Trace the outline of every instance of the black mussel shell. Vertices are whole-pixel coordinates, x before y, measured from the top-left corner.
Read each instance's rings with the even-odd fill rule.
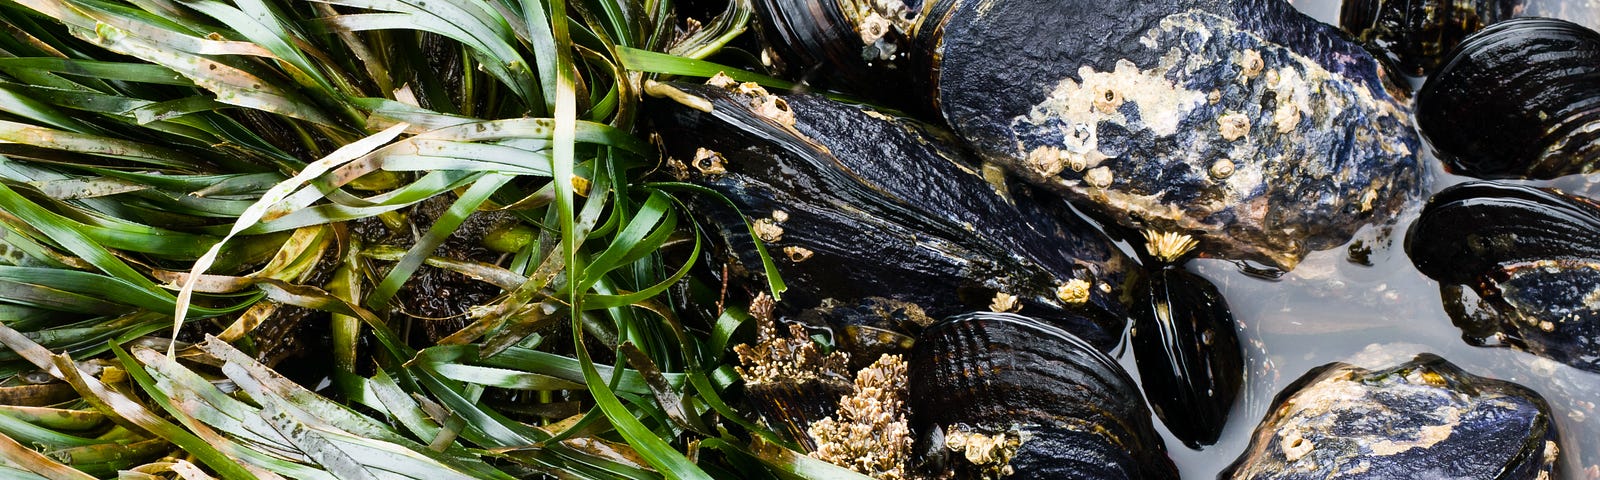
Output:
[[[949,449],[952,436],[971,434],[1003,436],[1020,431],[1021,442],[1008,457],[1011,478],[1178,479],[1178,474],[1150,420],[1149,412],[1135,384],[1117,362],[1066,331],[1024,316],[998,313],[975,313],[952,318],[925,329],[909,365],[912,426],[925,443],[943,443],[922,448],[933,453],[929,461],[964,478],[975,478],[969,458]]]
[[[1123,285],[1139,268],[1094,227],[1071,213],[1064,202],[1041,197],[1021,183],[1006,191],[985,180],[984,172],[911,122],[811,95],[749,95],[724,88],[684,84],[676,87],[710,102],[710,112],[664,101],[653,110],[667,153],[675,159],[694,158],[699,148],[719,152],[708,164],[683,168],[682,178],[716,193],[691,195],[690,203],[701,225],[723,244],[735,272],[757,288],[764,287],[762,264],[744,216],[764,230],[764,244],[789,287],[779,306],[791,312],[816,307],[829,298],[847,302],[867,297],[881,297],[918,306],[928,317],[941,318],[960,312],[989,309],[1001,292],[1017,298],[1010,306],[1094,338],[1117,340],[1126,322]],[[752,103],[784,105],[793,120],[769,118],[757,112]]]
[[[1475,376],[1434,355],[1425,354],[1397,367],[1374,371],[1337,362],[1313,369],[1280,393],[1253,436],[1250,446],[1218,479],[1326,479],[1331,480],[1425,478],[1525,480],[1552,478],[1558,453],[1557,430],[1546,401],[1537,393],[1518,384]]]
[[[1418,140],[1403,93],[1369,54],[1339,31],[1302,14],[1282,0],[1014,0],[960,1],[940,16],[937,99],[949,125],[981,155],[1031,181],[1055,189],[1133,228],[1197,232],[1205,255],[1257,261],[1279,269],[1291,269],[1306,252],[1343,245],[1364,225],[1390,223],[1407,200],[1420,194],[1424,177],[1417,165]]]
[[[1498,271],[1501,265],[1544,260],[1581,259],[1600,259],[1600,207],[1589,201],[1538,188],[1489,182],[1471,182],[1453,186],[1435,194],[1407,233],[1404,247],[1418,271],[1443,284],[1476,284]]]
[[[1140,374],[1140,383],[1156,415],[1180,441],[1193,448],[1214,444],[1226,423],[1229,412],[1243,384],[1244,362],[1231,311],[1217,287],[1205,279],[1174,265],[1154,271],[1135,293],[1136,302],[1133,309],[1134,326],[1130,335]]]
[[[1458,316],[1452,311],[1453,320],[1463,331],[1463,337],[1471,343],[1482,346],[1504,346],[1531,353],[1589,371],[1600,372],[1600,314],[1600,260],[1544,260],[1502,266],[1495,279],[1478,292],[1476,310]]]
[[[1445,309],[1468,342],[1480,346],[1504,346],[1528,352],[1587,370],[1600,373],[1600,301],[1600,224],[1600,207],[1590,201],[1534,187],[1478,182],[1455,186],[1435,194],[1407,235],[1406,248],[1414,264],[1423,273],[1440,282]]]
[[[927,108],[926,95],[906,86],[926,75],[916,75],[918,61],[930,55],[912,42],[911,35],[921,18],[923,4],[920,0],[886,0],[864,1],[834,0],[753,0],[759,33],[767,50],[764,54],[780,76],[806,82],[819,88],[842,91],[901,108]]]
[[[1546,178],[1593,171],[1600,157],[1600,33],[1567,21],[1542,18],[1516,18],[1489,27],[1465,40],[1420,90],[1417,97],[1417,125],[1452,172],[1482,178]]]
[[[751,406],[767,424],[798,444],[807,452],[816,450],[815,440],[807,433],[807,429],[814,423],[837,415],[840,399],[853,392],[850,379],[843,377],[821,377],[797,381],[771,382],[747,385],[745,391]]]
[[[1466,37],[1494,23],[1510,18],[1522,8],[1525,0],[1344,0],[1339,25],[1369,49],[1406,74],[1421,76],[1434,70],[1448,53]]]

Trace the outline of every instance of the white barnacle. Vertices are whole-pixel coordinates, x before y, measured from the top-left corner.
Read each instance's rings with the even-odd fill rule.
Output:
[[[960,453],[968,462],[983,469],[983,478],[1000,478],[1014,473],[1010,463],[1020,446],[1028,440],[1028,433],[1017,428],[992,434],[977,432],[970,432],[958,427],[952,429],[945,437],[945,448],[951,451]]]
[[[1117,113],[1117,109],[1123,104],[1122,93],[1108,84],[1099,87],[1094,94],[1092,102],[1096,110],[1106,114],[1113,114]]]
[[[752,98],[750,104],[751,108],[756,114],[769,119],[783,126],[793,127],[796,122],[796,116],[785,100],[775,95],[760,95]]]
[[[1041,146],[1029,152],[1027,160],[1027,164],[1031,170],[1044,177],[1052,177],[1059,173],[1066,167],[1061,150],[1052,146]]]
[[[797,246],[788,246],[783,248],[783,251],[790,261],[796,263],[801,263],[811,258],[815,253],[811,250]]]
[[[863,45],[871,45],[889,33],[891,27],[891,23],[889,19],[875,12],[871,12],[861,20],[857,28],[861,41]]]
[[[1249,133],[1251,127],[1249,118],[1245,115],[1241,113],[1230,113],[1221,116],[1217,119],[1221,136],[1228,141],[1234,141],[1244,137]]]
[[[1290,101],[1279,102],[1274,111],[1273,120],[1278,132],[1285,134],[1292,132],[1298,124],[1301,117],[1299,106],[1295,103]]]
[[[1209,169],[1209,174],[1214,178],[1219,180],[1227,178],[1232,175],[1236,167],[1232,161],[1228,159],[1221,159],[1211,165]]]
[[[1252,49],[1246,50],[1240,55],[1239,62],[1241,69],[1241,75],[1246,79],[1251,79],[1261,74],[1265,66],[1263,59],[1258,51]]]
[[[738,82],[724,72],[720,71],[717,74],[710,78],[705,83],[707,85],[730,90],[734,89],[738,86]]]
[[[1089,170],[1084,174],[1084,180],[1090,187],[1103,189],[1109,187],[1113,180],[1113,176],[1109,168],[1104,166],[1100,166]]]
[[[689,179],[689,167],[683,161],[669,157],[665,165],[670,175],[675,179],[681,181],[685,181]]]
[[[736,85],[733,89],[739,94],[756,97],[770,95],[762,86],[754,82],[745,82]]]

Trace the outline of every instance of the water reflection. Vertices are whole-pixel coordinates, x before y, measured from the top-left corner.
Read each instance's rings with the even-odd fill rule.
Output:
[[[1413,205],[1391,230],[1371,229],[1355,241],[1356,257],[1365,257],[1369,266],[1351,262],[1351,246],[1311,254],[1297,269],[1273,281],[1242,274],[1237,264],[1215,260],[1193,260],[1188,268],[1217,284],[1234,310],[1249,365],[1245,388],[1218,443],[1201,451],[1186,449],[1169,435],[1166,441],[1185,478],[1212,478],[1247,447],[1251,430],[1262,420],[1277,392],[1312,368],[1338,360],[1370,368],[1393,366],[1424,352],[1438,354],[1471,373],[1520,383],[1541,393],[1550,402],[1561,436],[1563,478],[1600,480],[1600,419],[1596,404],[1600,399],[1600,374],[1582,371],[1550,360],[1507,349],[1473,347],[1466,344],[1441,305],[1438,284],[1416,271],[1403,251],[1404,230],[1415,218],[1422,205]],[[1575,21],[1594,27],[1600,0],[1534,0],[1529,6],[1543,12],[1557,11]],[[1599,178],[1573,176],[1546,182],[1521,182],[1554,187],[1573,194],[1600,198]],[[1298,0],[1291,3],[1324,22],[1335,23],[1340,9],[1338,0]],[[1435,159],[1425,155],[1425,164],[1434,170],[1433,192],[1467,179],[1443,173]],[[1124,353],[1120,360],[1130,372],[1136,372],[1131,354]]]

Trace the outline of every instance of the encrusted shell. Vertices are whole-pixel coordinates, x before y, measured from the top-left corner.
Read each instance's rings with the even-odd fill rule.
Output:
[[[1559,450],[1556,427],[1547,404],[1539,394],[1517,384],[1470,375],[1436,355],[1425,354],[1406,364],[1375,371],[1336,362],[1313,370],[1282,392],[1254,434],[1250,446],[1218,479],[1317,479],[1330,480],[1427,478],[1529,480],[1551,478]]]
[[[1286,271],[1308,252],[1342,245],[1363,225],[1389,223],[1408,199],[1418,196],[1424,179],[1417,165],[1418,142],[1407,105],[1376,60],[1340,32],[1299,13],[1283,0],[1148,0],[1004,1],[958,2],[941,25],[937,86],[939,106],[953,129],[979,153],[1030,180],[1062,192],[1131,227],[1196,232],[1206,255],[1258,261]],[[1088,168],[1042,169],[1027,159],[1051,151],[1065,163]]]

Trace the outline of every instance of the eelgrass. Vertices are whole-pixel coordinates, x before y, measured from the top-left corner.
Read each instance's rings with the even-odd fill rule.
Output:
[[[736,307],[705,328],[687,329],[661,298],[695,263],[701,244],[669,194],[637,179],[658,160],[638,129],[640,88],[648,72],[708,76],[722,68],[701,61],[745,29],[748,2],[737,0],[705,27],[675,40],[672,7],[667,1],[438,0],[0,0],[0,344],[0,475],[9,478],[614,478],[803,477],[849,473],[783,449],[778,438],[722,399],[736,380],[727,350],[749,327]],[[314,391],[277,373],[252,354],[262,327],[289,309],[310,309],[332,325],[331,390]],[[455,272],[502,290],[493,301],[469,307],[464,328],[428,342],[409,338],[396,298],[424,267]],[[475,211],[507,212],[525,232],[500,264],[436,256],[437,250]],[[405,226],[415,206],[437,197],[449,205],[406,245],[363,245],[351,231],[356,221]],[[589,407],[567,418],[507,410],[506,391],[529,410],[562,402]],[[660,251],[676,238],[689,238],[685,263],[668,265]]]

